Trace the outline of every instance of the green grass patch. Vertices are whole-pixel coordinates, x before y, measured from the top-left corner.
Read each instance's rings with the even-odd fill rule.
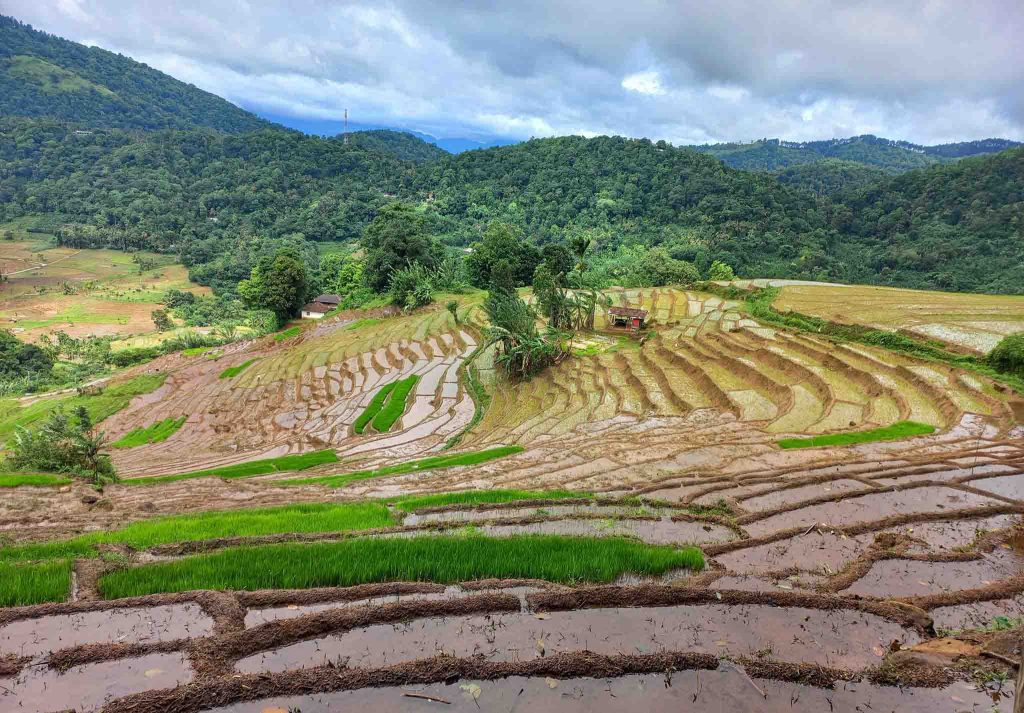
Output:
[[[393,526],[395,522],[386,505],[381,502],[358,503],[310,503],[267,508],[224,511],[212,511],[186,515],[171,516],[135,522],[117,530],[91,533],[67,540],[16,545],[0,549],[0,563],[35,561],[97,556],[96,544],[123,544],[139,551],[156,545],[228,537],[270,535],[284,533],[341,532]]]
[[[295,326],[276,333],[274,336],[275,341],[282,341],[290,338],[299,335],[302,331],[300,326]]]
[[[336,487],[355,481],[393,475],[397,475],[433,469],[478,464],[524,451],[523,446],[513,445],[478,451],[439,456],[435,456],[370,470],[355,471],[333,475],[283,480],[276,483],[278,485],[299,485],[318,484]]]
[[[0,607],[21,606],[43,603],[64,601],[70,593],[72,564],[69,559],[38,564],[12,564],[0,562]]]
[[[550,536],[495,538],[473,535],[464,537],[424,536],[409,538],[361,538],[330,543],[290,544],[235,548],[118,571],[102,577],[98,585],[104,598],[113,598],[198,589],[245,590],[347,586],[373,582],[416,581],[451,583],[487,578],[537,578],[555,582],[612,582],[625,573],[657,575],[676,568],[702,569],[705,561],[699,549],[648,545],[624,538],[581,538]]]
[[[11,488],[23,486],[49,487],[65,485],[71,483],[71,479],[61,475],[46,473],[23,473],[12,472],[8,473],[0,473],[0,488]]]
[[[794,438],[777,440],[777,444],[784,449],[807,448],[825,446],[848,445],[871,442],[896,440],[904,438],[935,433],[936,427],[929,425],[911,421],[901,421],[885,427],[861,431],[827,434],[805,438]]]
[[[382,318],[363,318],[355,320],[344,328],[347,331],[352,331],[379,324],[384,321]]]
[[[111,444],[111,448],[129,448],[163,441],[172,435],[183,425],[188,417],[183,415],[177,418],[170,417],[147,427],[134,429],[126,434],[121,438]]]
[[[383,406],[373,418],[371,422],[372,427],[379,433],[387,433],[394,424],[404,413],[407,407],[407,400],[420,378],[418,375],[412,375],[397,382]]]
[[[72,393],[41,399],[24,406],[15,398],[0,399],[0,443],[6,442],[13,433],[17,426],[29,427],[45,418],[50,412],[59,407],[63,407],[66,412],[71,413],[79,406],[85,407],[94,423],[98,423],[127,406],[131,399],[138,395],[149,393],[160,387],[167,377],[167,373],[140,375],[126,381],[97,388],[96,393],[79,395]]]
[[[236,366],[226,368],[218,377],[222,379],[235,377],[257,360],[255,359],[250,359]]]
[[[397,382],[392,382],[383,386],[373,397],[365,410],[358,416],[353,425],[353,429],[356,434],[362,434],[375,416],[381,411],[391,392],[395,387]]]
[[[320,465],[339,462],[334,449],[327,449],[303,454],[256,460],[223,467],[164,476],[127,478],[120,483],[126,485],[149,485],[203,477],[219,477],[227,479],[242,478],[276,472],[299,471]]]
[[[211,347],[202,346],[200,347],[194,347],[185,349],[181,351],[181,355],[188,357],[197,356],[207,351]]]
[[[536,500],[554,500],[593,499],[592,493],[558,490],[539,491],[508,489],[498,489],[496,490],[479,490],[416,496],[404,496],[391,501],[395,508],[404,512],[411,512],[421,509],[453,505],[497,504],[510,502]]]
[[[444,451],[454,447],[462,440],[463,436],[475,427],[483,418],[491,402],[491,396],[479,379],[479,373],[475,364],[476,359],[488,345],[485,341],[476,347],[459,368],[464,383],[474,403],[474,415],[468,424],[445,442]]]

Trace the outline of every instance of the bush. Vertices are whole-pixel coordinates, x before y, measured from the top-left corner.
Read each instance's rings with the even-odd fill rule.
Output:
[[[156,309],[151,312],[151,318],[157,331],[168,331],[174,328],[173,322],[170,319],[166,310],[160,309]]]
[[[994,349],[985,357],[988,364],[999,371],[1024,377],[1024,331],[1004,337]]]
[[[193,304],[197,301],[194,293],[176,289],[169,289],[165,295],[163,302],[168,308],[175,308]]]
[[[714,260],[709,269],[708,280],[713,281],[730,281],[736,278],[731,266],[719,260]]]
[[[6,460],[8,466],[14,469],[71,474],[98,484],[115,481],[116,473],[108,456],[100,452],[105,444],[104,433],[95,431],[90,417],[84,406],[78,406],[72,419],[60,409],[53,410],[39,427],[33,429],[17,426],[13,440],[8,444],[10,451]]]
[[[432,293],[433,287],[432,275],[421,263],[413,263],[392,273],[389,289],[391,299],[394,304],[410,309],[428,304],[433,301]]]
[[[125,367],[146,362],[161,356],[165,351],[161,346],[152,347],[130,348],[111,353],[109,359],[109,363],[117,367]]]

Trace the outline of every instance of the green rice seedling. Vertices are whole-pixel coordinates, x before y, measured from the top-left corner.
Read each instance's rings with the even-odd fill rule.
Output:
[[[58,560],[37,564],[13,564],[0,562],[0,607],[19,606],[64,601],[70,593],[72,560]]]
[[[156,545],[218,538],[268,535],[286,533],[343,532],[381,528],[396,524],[385,503],[378,502],[357,503],[310,503],[266,508],[204,512],[138,521],[116,530],[90,533],[66,540],[15,545],[0,549],[0,563],[23,562],[98,556],[97,544],[122,544],[139,551]]]
[[[386,433],[403,414],[407,407],[407,401],[420,377],[416,375],[412,375],[396,383],[384,405],[373,418],[371,425],[378,433]]]
[[[343,328],[348,331],[352,331],[364,328],[364,327],[371,326],[381,323],[384,320],[380,318],[362,318],[355,321]]]
[[[65,485],[71,483],[71,479],[61,475],[46,473],[24,473],[12,472],[10,473],[0,473],[0,488],[12,488],[24,486],[47,487],[51,487]]]
[[[222,379],[229,378],[236,376],[246,369],[249,366],[257,360],[254,358],[246,361],[241,364],[231,367],[226,368],[218,377]]]
[[[170,417],[147,427],[134,429],[126,434],[120,439],[111,444],[111,448],[129,448],[164,441],[176,432],[186,421],[187,416],[181,416],[177,418]]]
[[[376,469],[356,471],[334,475],[292,479],[277,481],[277,485],[299,485],[318,484],[336,487],[355,481],[392,475],[396,475],[432,469],[477,464],[521,452],[525,449],[518,445],[493,448],[481,451],[461,453],[441,456],[435,456]]]
[[[621,537],[595,538],[536,535],[502,538],[494,538],[471,534],[464,536],[421,536],[409,538],[358,538],[336,542],[240,547],[112,572],[100,579],[99,588],[105,598],[113,598],[198,589],[251,590],[270,588],[305,588],[331,586],[348,586],[370,582],[421,581],[450,583],[489,578],[533,578],[562,583],[611,582],[626,573],[655,576],[676,568],[702,569],[705,561],[700,549],[649,545]]]
[[[276,333],[274,336],[275,341],[282,341],[298,335],[302,332],[301,327],[295,326]]]
[[[383,386],[373,397],[365,410],[358,416],[353,425],[353,429],[356,434],[362,434],[366,427],[381,410],[395,386],[398,382],[392,382]]]
[[[149,485],[203,477],[220,477],[226,479],[245,478],[275,472],[299,471],[320,465],[339,462],[334,448],[302,454],[256,460],[223,467],[164,476],[128,478],[120,482],[125,485]]]
[[[777,444],[784,449],[806,448],[839,445],[838,446],[881,441],[887,441],[934,433],[936,428],[930,425],[911,421],[901,421],[885,427],[861,431],[827,434],[805,438],[794,438],[777,440]]]
[[[538,500],[588,500],[594,497],[591,493],[562,490],[536,491],[508,489],[498,490],[478,490],[415,496],[405,496],[392,500],[391,504],[397,509],[404,512],[412,512],[422,509],[454,505],[498,504],[512,502]]]

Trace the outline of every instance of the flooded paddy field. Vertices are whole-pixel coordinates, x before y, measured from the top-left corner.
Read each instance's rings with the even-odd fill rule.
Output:
[[[113,436],[171,416],[190,416],[171,438],[115,454],[125,476],[156,477],[332,448],[339,459],[304,471],[107,486],[101,494],[81,485],[11,489],[0,502],[0,566],[32,568],[59,559],[72,567],[65,595],[0,608],[0,711],[204,711],[277,713],[375,707],[382,711],[457,710],[606,711],[637,710],[1010,712],[1024,613],[1024,432],[1003,394],[983,379],[890,353],[761,327],[724,300],[680,290],[637,290],[614,295],[621,303],[653,310],[657,332],[643,344],[608,343],[512,389],[498,382],[485,350],[474,368],[494,398],[480,419],[465,374],[483,336],[468,312],[457,322],[442,309],[383,319],[368,329],[357,321],[327,320],[285,342],[256,341],[224,350],[219,359],[166,357],[173,370],[162,389],[139,398],[103,424]],[[896,441],[784,450],[776,440],[887,426],[905,419],[935,426],[934,434]],[[391,431],[356,433],[355,422],[382,388],[411,376],[419,377]],[[427,540],[453,549],[462,539],[494,549],[477,572],[456,561],[446,575]],[[394,561],[368,563],[330,556],[365,543],[384,546]],[[622,549],[615,568],[598,572],[585,559],[596,541]],[[552,546],[543,556],[510,556],[523,541]],[[461,465],[420,467],[423,458],[450,455],[467,458]],[[480,451],[511,446],[503,458],[473,462]],[[230,379],[222,371],[257,359]],[[429,561],[410,554],[414,545],[432,554]],[[308,571],[285,571],[299,561],[312,562]]]

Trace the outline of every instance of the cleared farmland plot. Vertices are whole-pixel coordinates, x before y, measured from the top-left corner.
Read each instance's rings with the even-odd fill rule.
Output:
[[[774,306],[781,311],[792,311],[824,318],[838,323],[859,324],[894,331],[907,331],[921,337],[937,340],[984,354],[991,350],[1004,335],[1024,331],[1024,296],[950,293],[864,286],[810,284],[789,282],[783,285]]]

